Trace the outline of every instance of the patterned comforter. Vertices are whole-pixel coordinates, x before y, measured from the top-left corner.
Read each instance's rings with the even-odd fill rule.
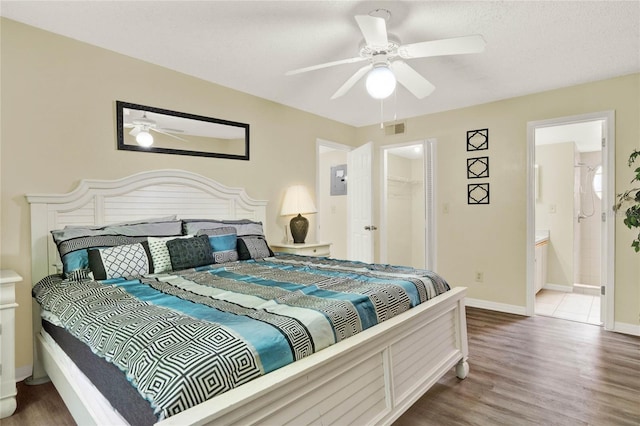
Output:
[[[242,261],[138,278],[97,281],[87,280],[64,280],[58,276],[46,277],[34,287],[33,294],[51,320],[91,347],[94,353],[117,366],[144,398],[148,400],[161,420],[269,372],[309,355],[399,314],[449,289],[448,284],[438,275],[425,270],[289,255],[279,255],[260,261]]]

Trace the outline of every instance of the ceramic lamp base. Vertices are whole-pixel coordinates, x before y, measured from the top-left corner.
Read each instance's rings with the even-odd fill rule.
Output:
[[[290,228],[294,243],[299,244],[304,243],[308,232],[309,225],[309,221],[304,217],[299,214],[290,220]]]

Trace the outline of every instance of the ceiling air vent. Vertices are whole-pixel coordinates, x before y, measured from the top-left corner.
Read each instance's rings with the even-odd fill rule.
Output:
[[[398,123],[390,124],[385,126],[385,135],[389,136],[392,135],[403,134],[405,131],[405,122],[400,122]]]

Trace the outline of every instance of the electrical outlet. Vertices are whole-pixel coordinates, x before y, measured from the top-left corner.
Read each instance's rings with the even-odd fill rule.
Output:
[[[475,273],[475,281],[480,283],[483,282],[483,272],[478,271],[476,272]]]

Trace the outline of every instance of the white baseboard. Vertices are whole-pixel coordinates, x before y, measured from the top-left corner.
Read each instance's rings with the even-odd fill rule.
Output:
[[[18,382],[22,381],[28,377],[32,375],[32,369],[33,371],[32,365],[28,365],[26,366],[16,367],[15,372],[15,376],[16,382]]]
[[[640,325],[629,324],[629,323],[614,322],[614,327],[613,331],[620,333],[632,335],[636,336],[640,336]]]
[[[573,286],[571,285],[565,285],[549,283],[545,283],[542,288],[544,289],[557,291],[566,292],[573,292]]]
[[[471,307],[513,314],[526,316],[526,308],[522,306],[513,305],[472,298],[465,298],[465,305]],[[611,331],[629,335],[640,336],[640,325],[636,325],[627,323],[615,322],[614,327]],[[560,287],[568,287],[566,286],[557,286]],[[562,292],[566,290],[558,290]]]
[[[479,299],[465,298],[465,305],[467,306],[484,309],[507,313],[526,316],[526,307],[495,302]]]

